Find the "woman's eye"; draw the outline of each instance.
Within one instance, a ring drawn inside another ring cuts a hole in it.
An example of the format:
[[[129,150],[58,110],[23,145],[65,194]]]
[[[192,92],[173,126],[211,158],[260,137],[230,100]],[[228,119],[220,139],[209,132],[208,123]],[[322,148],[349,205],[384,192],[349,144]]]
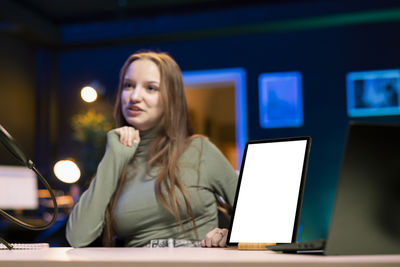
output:
[[[129,88],[133,87],[133,84],[128,82],[125,82],[123,85],[124,90],[125,88]]]
[[[153,91],[159,90],[158,89],[158,87],[154,86],[148,86],[148,90]]]

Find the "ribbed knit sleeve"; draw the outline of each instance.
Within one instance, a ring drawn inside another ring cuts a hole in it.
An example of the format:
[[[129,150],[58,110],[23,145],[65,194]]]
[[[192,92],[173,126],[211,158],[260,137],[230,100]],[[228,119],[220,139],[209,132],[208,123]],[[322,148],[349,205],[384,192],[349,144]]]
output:
[[[96,176],[91,183],[88,189],[82,195],[79,201],[74,207],[69,217],[66,228],[66,237],[71,246],[76,247],[81,247],[86,246],[92,242],[101,235],[105,220],[105,211],[112,195],[116,188],[118,180],[124,167],[134,155],[138,145],[135,143],[130,147],[122,145],[119,140],[119,135],[112,129],[107,135],[107,145],[105,153],[98,167]]]
[[[210,188],[216,193],[223,197],[227,201],[229,205],[233,206],[236,190],[238,180],[238,176],[232,166],[216,146],[207,139],[203,137],[203,152],[201,166],[202,172],[206,173],[205,177],[207,178]]]

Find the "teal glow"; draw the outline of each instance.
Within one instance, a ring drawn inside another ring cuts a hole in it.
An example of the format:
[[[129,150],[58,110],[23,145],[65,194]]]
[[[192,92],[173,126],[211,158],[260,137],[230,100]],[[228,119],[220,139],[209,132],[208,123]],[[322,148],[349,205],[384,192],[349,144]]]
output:
[[[231,69],[203,70],[199,71],[186,71],[182,73],[183,79],[185,85],[196,84],[202,84],[220,82],[233,82],[235,87],[235,107],[236,129],[236,145],[238,150],[237,157],[238,167],[241,163],[242,156],[247,138],[247,115],[246,80],[246,74],[244,69],[240,68],[233,68]]]

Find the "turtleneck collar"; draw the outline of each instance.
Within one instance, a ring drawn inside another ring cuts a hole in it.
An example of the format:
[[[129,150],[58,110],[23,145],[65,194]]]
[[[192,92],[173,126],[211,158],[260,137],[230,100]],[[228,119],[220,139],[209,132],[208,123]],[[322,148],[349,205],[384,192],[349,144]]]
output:
[[[148,149],[148,147],[157,135],[160,132],[161,128],[159,125],[148,130],[143,131],[139,131],[140,137],[140,142],[136,152],[136,157],[144,157]]]

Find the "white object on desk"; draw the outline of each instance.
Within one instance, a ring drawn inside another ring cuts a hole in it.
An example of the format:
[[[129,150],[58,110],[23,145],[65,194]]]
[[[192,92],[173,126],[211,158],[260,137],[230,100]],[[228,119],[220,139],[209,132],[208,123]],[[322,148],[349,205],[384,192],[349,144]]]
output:
[[[13,251],[14,250],[33,250],[49,248],[49,243],[11,243]],[[9,250],[5,245],[0,243],[0,250]]]
[[[39,204],[38,199],[38,187],[36,174],[31,170],[25,167],[13,166],[0,166],[0,209],[37,209]]]

